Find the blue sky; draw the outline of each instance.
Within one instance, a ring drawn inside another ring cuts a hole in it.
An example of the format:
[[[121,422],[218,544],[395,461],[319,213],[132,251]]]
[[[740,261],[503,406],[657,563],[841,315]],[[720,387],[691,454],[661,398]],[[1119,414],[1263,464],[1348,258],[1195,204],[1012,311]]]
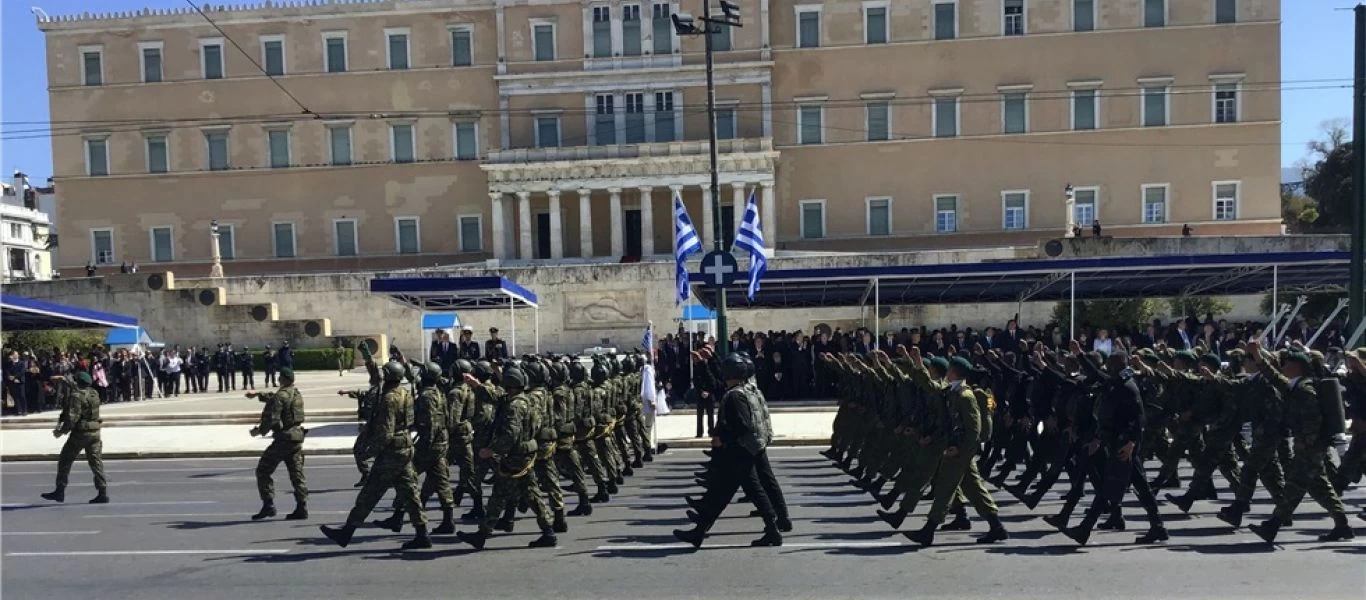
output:
[[[183,0],[0,0],[0,109],[0,132],[35,128],[31,125],[9,124],[18,121],[45,121],[48,117],[43,39],[28,8],[36,4],[52,15],[77,13],[97,7],[100,12],[152,8],[185,7]],[[1353,6],[1350,0],[1282,0],[1282,81],[1336,80],[1327,84],[1288,84],[1290,88],[1348,84],[1352,76],[1352,13],[1333,9]],[[1321,122],[1335,118],[1351,119],[1350,89],[1294,89],[1282,91],[1282,164],[1289,167],[1305,155],[1305,142],[1318,136]],[[6,175],[18,167],[41,183],[51,172],[51,147],[46,138],[0,140],[0,168]],[[0,137],[17,137],[21,135],[0,133]]]

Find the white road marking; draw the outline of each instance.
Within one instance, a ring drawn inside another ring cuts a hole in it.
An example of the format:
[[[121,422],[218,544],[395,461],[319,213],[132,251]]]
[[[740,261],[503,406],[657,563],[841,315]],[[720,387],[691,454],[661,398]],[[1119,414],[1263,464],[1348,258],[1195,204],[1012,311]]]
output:
[[[246,549],[192,550],[121,550],[99,551],[64,551],[42,552],[6,552],[5,557],[55,557],[78,556],[120,556],[143,555],[271,555],[286,554],[292,551],[288,549]]]
[[[209,467],[185,467],[181,468],[153,469],[115,470],[106,469],[106,474],[155,473],[178,472],[202,472],[215,470]],[[12,471],[0,469],[0,476],[35,475],[52,476],[54,471],[50,469],[43,471]],[[326,469],[355,468],[354,463],[345,463],[314,465],[306,465],[306,469],[310,470],[319,469]],[[238,460],[249,460],[254,461],[259,459],[252,457],[239,457]],[[308,457],[307,461],[311,461],[322,457]],[[241,470],[250,470],[250,467],[242,467]],[[172,459],[176,460],[191,460],[189,459]],[[217,460],[227,460],[225,459],[213,459]]]
[[[247,511],[237,512],[197,513],[158,513],[136,514],[106,514],[82,515],[83,518],[92,519],[114,519],[121,518],[132,519],[155,518],[181,518],[204,517],[240,517],[244,518],[249,516]],[[309,510],[310,515],[329,514],[341,515],[349,514],[349,511],[325,511]]]
[[[136,502],[118,502],[118,506],[144,506],[167,505],[204,504],[216,504],[218,501],[208,500],[183,500],[181,501],[158,501]],[[0,508],[26,508],[40,506],[63,506],[66,504],[60,503],[48,503],[12,503],[0,504]],[[80,503],[72,503],[71,506],[78,506]]]
[[[75,531],[53,532],[27,532],[5,531],[0,532],[0,536],[31,536],[62,535],[95,535],[101,533],[95,529],[91,531]]]
[[[888,542],[821,542],[799,543],[785,543],[781,548],[874,548],[908,546],[909,544],[893,541]],[[596,551],[644,551],[668,549],[692,549],[692,544],[634,544],[597,546]],[[749,544],[704,544],[702,548],[709,549],[750,548]]]
[[[219,482],[230,482],[255,481],[255,476],[251,477],[224,477],[204,478],[199,480],[181,481],[166,481],[162,482],[148,481],[117,481],[106,483],[110,487],[121,487],[136,486],[140,487],[149,486],[202,486]],[[51,486],[45,483],[33,483],[26,486],[32,488],[46,488]],[[75,488],[88,487],[92,486],[82,484],[70,486]]]

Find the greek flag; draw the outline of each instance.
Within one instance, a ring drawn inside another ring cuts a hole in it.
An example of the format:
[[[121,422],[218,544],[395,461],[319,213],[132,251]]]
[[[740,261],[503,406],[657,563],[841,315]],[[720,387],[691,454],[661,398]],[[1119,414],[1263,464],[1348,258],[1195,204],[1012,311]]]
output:
[[[652,322],[648,323],[642,339],[642,347],[648,356],[653,357],[654,350],[653,348],[654,344],[653,327]]]
[[[743,218],[734,242],[734,247],[739,250],[748,251],[751,257],[749,272],[748,299],[752,301],[760,286],[760,281],[767,268],[767,261],[763,252],[764,244],[756,199],[753,191],[751,191]]]
[[[677,292],[676,304],[681,303],[689,298],[688,272],[685,264],[688,256],[702,252],[702,246],[698,235],[688,215],[680,194],[676,192],[674,196],[674,212],[676,275]],[[647,328],[647,336],[651,334]]]

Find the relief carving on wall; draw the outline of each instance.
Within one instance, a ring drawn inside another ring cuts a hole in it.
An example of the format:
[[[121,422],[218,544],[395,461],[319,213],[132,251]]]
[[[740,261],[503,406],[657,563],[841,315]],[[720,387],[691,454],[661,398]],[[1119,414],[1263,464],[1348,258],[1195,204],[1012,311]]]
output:
[[[644,290],[619,290],[615,291],[564,293],[564,329],[569,330],[604,329],[642,327],[646,324],[646,300]]]

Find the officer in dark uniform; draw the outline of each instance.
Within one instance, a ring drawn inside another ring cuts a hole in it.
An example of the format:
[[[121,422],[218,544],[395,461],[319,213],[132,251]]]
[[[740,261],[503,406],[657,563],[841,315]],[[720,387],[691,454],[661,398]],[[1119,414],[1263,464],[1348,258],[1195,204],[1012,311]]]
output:
[[[508,358],[508,349],[505,341],[498,337],[499,330],[495,327],[489,328],[490,339],[485,342],[484,349],[484,357],[489,360],[502,359]]]

